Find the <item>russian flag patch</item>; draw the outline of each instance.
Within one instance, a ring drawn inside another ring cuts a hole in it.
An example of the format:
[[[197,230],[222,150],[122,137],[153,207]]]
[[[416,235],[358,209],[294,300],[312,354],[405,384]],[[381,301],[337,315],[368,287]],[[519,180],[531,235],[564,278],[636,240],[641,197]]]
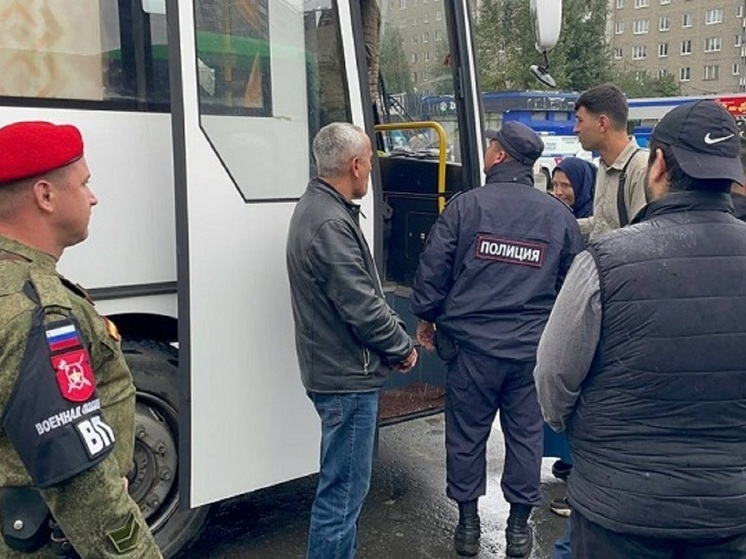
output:
[[[50,328],[46,330],[46,337],[48,345],[52,353],[53,353],[74,347],[78,347],[82,345],[77,331],[73,323],[67,322],[62,325]]]

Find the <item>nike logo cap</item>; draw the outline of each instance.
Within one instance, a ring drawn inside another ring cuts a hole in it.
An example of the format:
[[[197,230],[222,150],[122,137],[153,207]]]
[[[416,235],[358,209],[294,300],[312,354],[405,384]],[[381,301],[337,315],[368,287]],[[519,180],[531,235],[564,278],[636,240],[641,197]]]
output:
[[[683,171],[693,177],[703,179],[729,179],[740,184],[744,184],[744,169],[739,158],[740,150],[740,141],[739,130],[733,117],[726,109],[716,102],[709,100],[701,100],[681,105],[668,112],[655,127],[652,134],[653,140],[669,145]]]

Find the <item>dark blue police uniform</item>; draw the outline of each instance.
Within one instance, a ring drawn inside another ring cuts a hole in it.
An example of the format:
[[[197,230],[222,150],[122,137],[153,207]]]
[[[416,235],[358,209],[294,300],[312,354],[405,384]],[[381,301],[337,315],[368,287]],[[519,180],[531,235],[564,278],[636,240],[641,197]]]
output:
[[[486,444],[498,409],[507,448],[501,486],[507,502],[530,507],[541,503],[540,482],[543,422],[533,381],[536,348],[556,296],[574,256],[584,247],[575,217],[563,202],[533,187],[533,164],[544,148],[541,140],[531,129],[517,123],[508,123],[498,132],[487,132],[512,158],[489,168],[486,186],[463,193],[449,203],[430,232],[419,263],[410,300],[411,311],[422,320],[435,323],[439,336],[448,335],[459,351],[447,362],[446,435],[448,496],[460,503],[472,502],[486,492]]]

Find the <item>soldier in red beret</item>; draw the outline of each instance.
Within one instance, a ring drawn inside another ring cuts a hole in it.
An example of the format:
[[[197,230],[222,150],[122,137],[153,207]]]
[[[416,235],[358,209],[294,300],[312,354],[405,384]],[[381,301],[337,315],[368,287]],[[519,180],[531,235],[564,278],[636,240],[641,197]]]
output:
[[[90,175],[86,162],[82,137],[77,127],[43,122],[21,122],[0,128],[0,533],[0,557],[7,558],[162,558],[136,503],[128,496],[126,476],[133,462],[135,387],[121,351],[115,326],[97,313],[84,291],[58,274],[55,265],[65,249],[86,239],[92,207],[98,202],[88,186]]]

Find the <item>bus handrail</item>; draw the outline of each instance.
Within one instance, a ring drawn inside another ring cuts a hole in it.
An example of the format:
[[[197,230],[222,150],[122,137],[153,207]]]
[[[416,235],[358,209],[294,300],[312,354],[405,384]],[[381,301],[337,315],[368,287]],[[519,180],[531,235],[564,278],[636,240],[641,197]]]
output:
[[[379,124],[374,126],[375,132],[380,132],[398,130],[406,130],[428,128],[435,130],[439,139],[438,172],[437,194],[438,200],[438,213],[441,213],[445,207],[446,187],[445,181],[446,177],[446,134],[442,125],[434,121],[413,121],[415,122],[401,123]]]

